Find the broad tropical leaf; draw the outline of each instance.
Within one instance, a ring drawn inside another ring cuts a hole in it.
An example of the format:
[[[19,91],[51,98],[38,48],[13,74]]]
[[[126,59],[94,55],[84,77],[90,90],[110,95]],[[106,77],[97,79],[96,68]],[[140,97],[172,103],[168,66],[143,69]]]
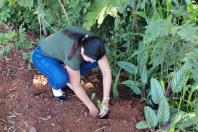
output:
[[[151,82],[151,97],[152,99],[155,104],[159,104],[161,97],[163,97],[163,89],[161,85],[158,81],[157,79],[153,78],[152,77],[150,84]]]
[[[186,69],[182,67],[183,68],[181,68],[175,73],[171,82],[171,87],[173,92],[176,93],[180,92],[185,84],[186,84],[187,79],[189,78],[189,74],[185,74],[187,73],[187,69]]]
[[[139,88],[140,84],[141,83],[130,80],[126,80],[128,81],[124,81],[120,84],[123,84],[130,88],[135,94],[140,95],[141,95],[141,92]]]
[[[147,124],[152,128],[155,128],[157,126],[158,122],[158,121],[155,111],[151,108],[147,106],[145,106],[144,111]]]
[[[161,97],[160,101],[157,115],[158,121],[158,122],[163,124],[169,121],[170,117],[170,112],[169,105],[167,100],[164,96],[162,97]]]
[[[183,128],[191,126],[193,126],[193,124],[197,124],[198,122],[197,118],[196,117],[194,112],[192,113],[185,113],[182,117],[181,119],[176,125],[177,128],[182,128],[183,126]]]
[[[91,9],[86,15],[84,18],[84,21],[83,26],[88,29],[90,29],[93,24],[97,21],[97,24],[100,26],[102,23],[104,19],[108,14],[114,17],[117,15],[117,10],[118,12],[117,8],[118,8],[120,4],[127,2],[129,0],[95,0],[93,5]]]
[[[139,129],[145,129],[149,127],[146,122],[147,121],[140,121],[136,124],[136,128]]]
[[[136,66],[133,64],[129,62],[125,61],[118,61],[117,63],[120,67],[126,71],[131,74],[137,74],[137,70],[138,70],[137,66]]]
[[[185,112],[181,111],[177,113],[171,118],[171,126],[170,130],[173,130],[170,132],[174,131],[177,123],[180,122],[185,114]]]

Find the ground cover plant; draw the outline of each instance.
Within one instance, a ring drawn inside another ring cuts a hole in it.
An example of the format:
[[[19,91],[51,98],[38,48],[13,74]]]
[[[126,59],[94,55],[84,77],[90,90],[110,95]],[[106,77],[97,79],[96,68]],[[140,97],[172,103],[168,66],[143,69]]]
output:
[[[59,29],[72,25],[78,25],[92,31],[101,37],[105,41],[107,54],[112,68],[112,73],[114,78],[112,88],[112,98],[135,97],[145,105],[143,111],[145,119],[136,119],[136,128],[144,130],[157,131],[163,130],[172,132],[177,131],[198,131],[198,76],[198,2],[194,0],[102,0],[28,0],[2,0],[0,3],[0,20],[1,24],[0,43],[0,57],[4,58],[14,49],[20,52],[22,57],[26,60],[28,69],[32,71],[31,62],[31,54],[32,48],[36,46],[36,42]],[[27,37],[31,33],[37,36],[32,40]],[[98,95],[94,93],[93,99]],[[123,89],[127,91],[123,95]]]

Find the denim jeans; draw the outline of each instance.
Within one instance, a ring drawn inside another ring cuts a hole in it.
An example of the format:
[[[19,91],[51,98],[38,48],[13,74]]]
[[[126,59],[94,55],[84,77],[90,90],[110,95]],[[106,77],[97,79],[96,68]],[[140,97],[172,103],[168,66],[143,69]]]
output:
[[[69,76],[67,71],[64,67],[62,63],[58,60],[51,57],[47,56],[43,54],[41,49],[39,46],[33,51],[32,56],[32,60],[33,64],[38,71],[42,73],[42,74],[48,78],[48,82],[49,86],[55,89],[59,89],[64,87],[69,81]],[[94,68],[97,67],[98,63],[96,62],[92,63],[88,62],[84,62],[80,64],[80,75],[82,76],[89,72],[90,71]]]

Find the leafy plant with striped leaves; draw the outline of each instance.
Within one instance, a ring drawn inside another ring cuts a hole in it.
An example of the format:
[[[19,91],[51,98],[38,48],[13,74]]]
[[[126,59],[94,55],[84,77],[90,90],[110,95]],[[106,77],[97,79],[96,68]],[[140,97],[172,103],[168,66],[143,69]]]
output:
[[[165,96],[164,95],[163,89],[161,85],[157,79],[153,78],[151,80],[151,96],[152,100],[155,104],[159,104],[157,112],[157,115],[156,113],[153,109],[147,106],[145,107],[144,112],[146,120],[147,121],[141,121],[136,124],[136,128],[139,129],[147,129],[145,128],[155,129],[155,128],[158,124],[162,125],[166,123],[170,120],[170,111],[168,102]]]
[[[161,99],[164,95],[163,93],[163,89],[161,85],[158,81],[157,79],[153,78],[152,78],[150,82],[151,82],[151,96],[152,100],[155,104],[159,104]]]
[[[156,128],[158,124],[162,124],[162,125],[169,121],[170,117],[170,112],[168,103],[166,98],[163,96],[161,99],[157,113],[157,115],[155,111],[151,108],[147,106],[145,106],[144,111],[146,121],[145,119],[145,121],[141,121],[136,124],[136,128],[139,129],[147,129],[145,128],[155,129],[155,126]]]
[[[188,71],[190,71],[184,67],[181,68],[177,71],[175,73],[171,82],[171,87],[173,92],[176,93],[181,92],[182,88],[185,86],[190,75]]]
[[[141,93],[140,86],[141,86],[139,82],[130,80],[127,80],[120,83],[123,84],[130,88],[134,94],[135,93],[137,95],[141,95]]]
[[[170,114],[169,105],[167,100],[163,95],[160,100],[159,106],[157,114],[158,122],[161,124],[163,124],[169,121],[170,117]]]

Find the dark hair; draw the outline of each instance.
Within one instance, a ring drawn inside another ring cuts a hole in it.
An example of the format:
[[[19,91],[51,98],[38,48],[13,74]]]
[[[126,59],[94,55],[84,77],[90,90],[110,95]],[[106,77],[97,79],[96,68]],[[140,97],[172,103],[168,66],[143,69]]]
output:
[[[85,34],[69,30],[70,29],[65,29],[61,31],[63,32],[63,33],[69,37],[74,40],[74,42],[70,51],[69,56],[68,54],[68,59],[71,59],[73,55],[74,55],[77,50],[81,50],[80,49],[82,46],[84,49],[84,54],[93,59],[98,61],[100,59],[104,56],[105,52],[105,49],[103,41],[98,37],[96,36],[87,36],[87,34]]]

